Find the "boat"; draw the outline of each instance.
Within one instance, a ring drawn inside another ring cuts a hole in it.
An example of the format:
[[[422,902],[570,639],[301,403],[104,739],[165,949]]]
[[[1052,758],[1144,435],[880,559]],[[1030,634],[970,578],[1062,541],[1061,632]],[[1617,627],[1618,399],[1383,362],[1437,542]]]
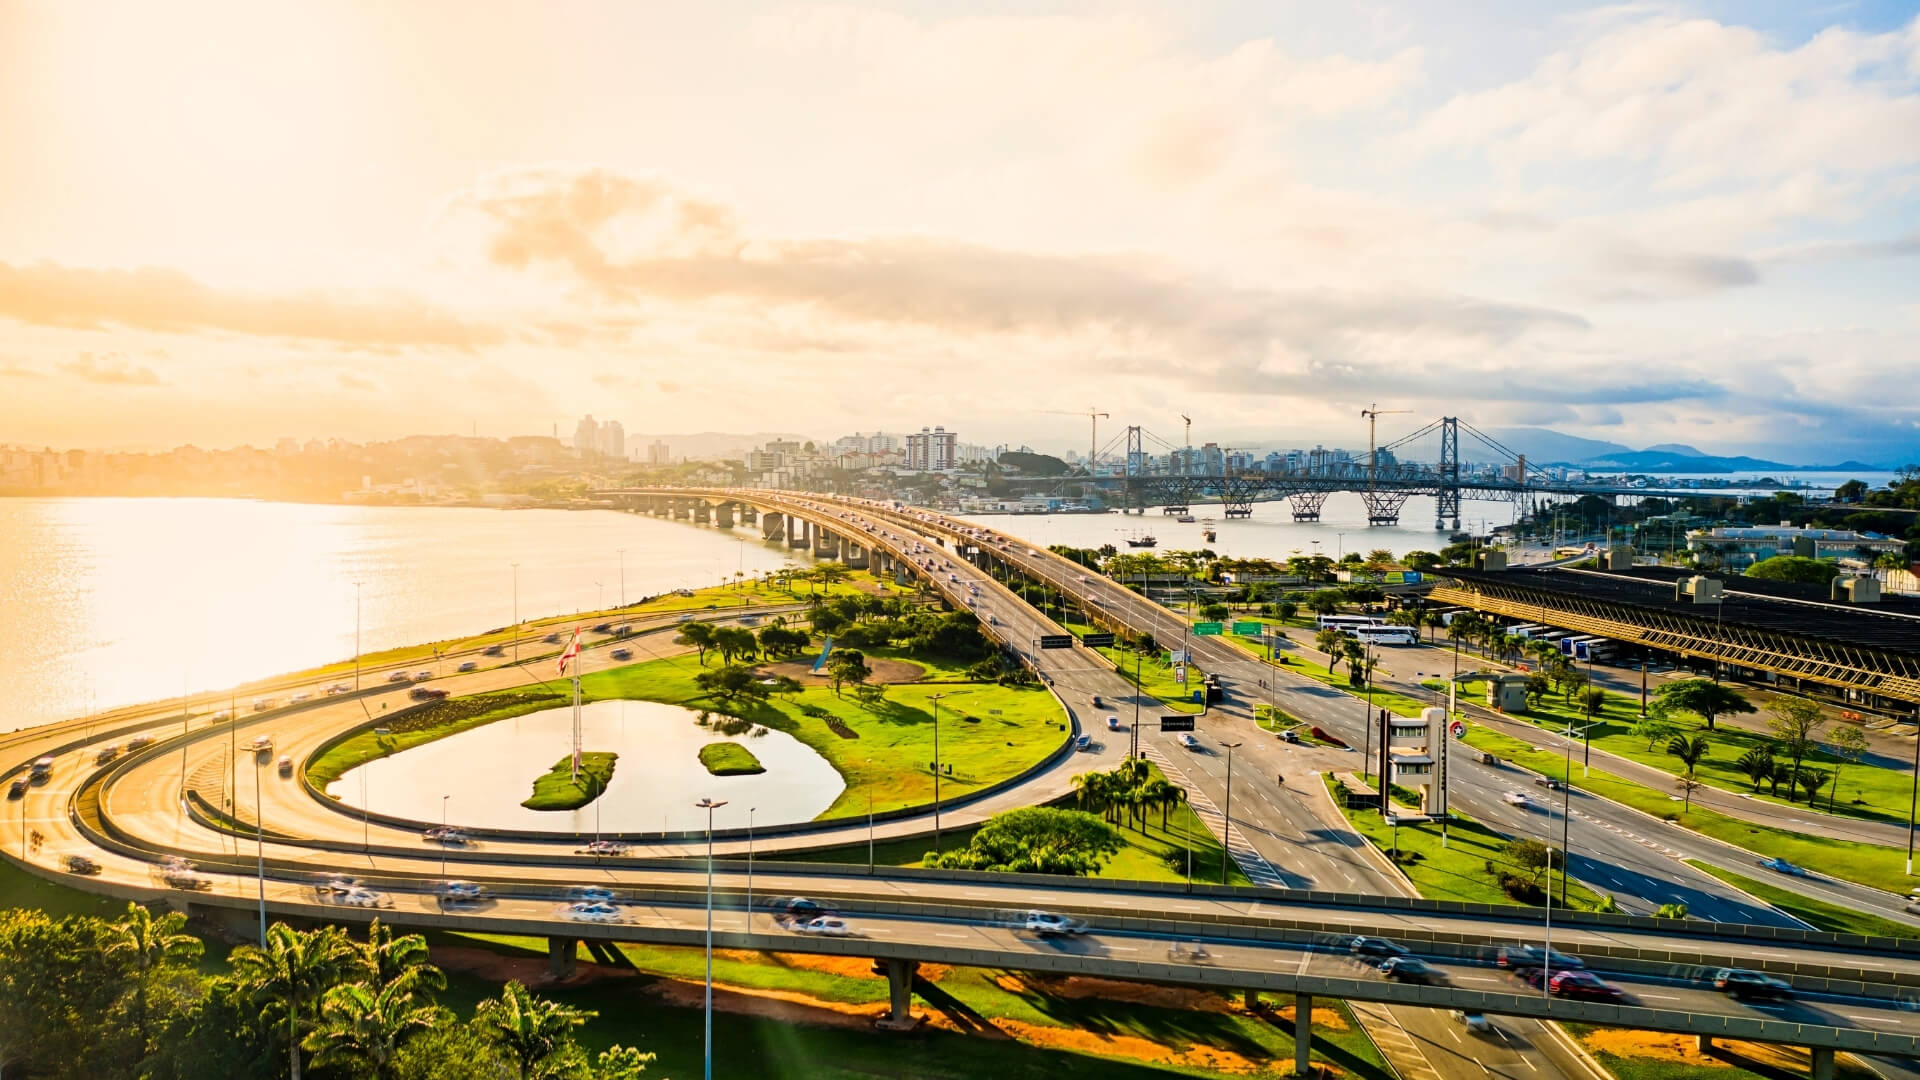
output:
[[[1157,538],[1149,534],[1142,536],[1127,537],[1125,541],[1130,548],[1154,548],[1157,544]]]
[[[1179,523],[1195,523],[1197,519],[1191,514],[1182,514],[1175,519]]]

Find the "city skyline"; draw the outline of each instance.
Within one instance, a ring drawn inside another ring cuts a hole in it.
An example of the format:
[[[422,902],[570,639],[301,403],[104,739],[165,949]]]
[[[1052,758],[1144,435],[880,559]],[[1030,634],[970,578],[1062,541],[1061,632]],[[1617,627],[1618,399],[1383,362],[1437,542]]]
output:
[[[1118,6],[1064,14],[957,16],[916,5],[652,10],[585,4],[557,14],[505,7],[478,21],[424,4],[375,20],[371,6],[125,8],[104,21],[73,5],[5,5],[0,63],[12,109],[0,110],[0,360],[0,424],[14,442],[149,448],[191,441],[229,445],[319,430],[362,441],[433,430],[521,434],[587,411],[721,429],[854,428],[871,415],[939,415],[988,444],[1025,438],[1044,412],[1087,407],[1165,430],[1187,412],[1235,444],[1286,416],[1291,442],[1349,440],[1358,410],[1376,400],[1489,425],[1546,424],[1636,445],[1678,441],[1729,454],[1800,442],[1883,462],[1920,447],[1905,370],[1920,335],[1910,287],[1920,155],[1920,19],[1900,4],[1861,4],[1813,15],[1786,5],[1703,4],[1687,8],[1550,5],[1458,20],[1390,4],[1365,14],[1229,3],[1179,12]],[[58,126],[26,103],[60,100]]]

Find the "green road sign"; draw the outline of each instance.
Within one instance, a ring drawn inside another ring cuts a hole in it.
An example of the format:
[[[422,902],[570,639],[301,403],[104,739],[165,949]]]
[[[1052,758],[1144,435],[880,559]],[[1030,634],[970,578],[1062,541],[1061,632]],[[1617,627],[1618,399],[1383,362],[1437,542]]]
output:
[[[1263,633],[1264,625],[1256,620],[1241,620],[1233,622],[1232,631],[1234,635],[1256,637]]]
[[[1220,636],[1223,632],[1223,624],[1219,622],[1198,622],[1192,625],[1192,631],[1195,636]]]

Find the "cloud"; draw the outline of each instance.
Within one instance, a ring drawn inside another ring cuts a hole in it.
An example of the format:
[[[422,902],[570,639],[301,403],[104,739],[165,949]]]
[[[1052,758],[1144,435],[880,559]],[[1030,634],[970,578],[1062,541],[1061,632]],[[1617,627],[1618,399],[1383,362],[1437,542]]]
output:
[[[474,324],[401,295],[348,296],[319,293],[280,295],[241,292],[210,287],[177,270],[153,267],[130,270],[71,268],[49,262],[17,267],[0,262],[0,315],[33,325],[92,329],[119,327],[174,333],[222,332],[364,347],[443,347],[469,349],[506,340],[500,329]]]
[[[1028,253],[930,236],[760,238],[745,231],[729,206],[683,193],[661,178],[545,169],[502,175],[455,200],[456,211],[479,216],[489,231],[488,252],[498,266],[556,274],[600,303],[631,306],[662,302],[764,314],[769,306],[855,326],[914,328],[952,336],[1132,339],[1149,354],[1210,356],[1251,368],[1347,363],[1403,355],[1420,345],[1453,350],[1510,344],[1538,331],[1583,331],[1588,323],[1576,314],[1530,305],[1409,289],[1352,292],[1262,289],[1193,276],[1149,256]]]
[[[58,364],[60,370],[79,379],[100,384],[149,387],[164,385],[152,368],[130,364],[125,357],[116,353],[98,354],[83,352],[73,361]]]
[[[379,385],[372,380],[350,372],[341,372],[337,378],[338,384],[344,389],[355,391],[371,392],[379,389]]]
[[[1696,296],[1731,288],[1755,285],[1761,280],[1754,263],[1744,257],[1703,253],[1660,251],[1636,246],[1616,246],[1599,257],[1597,271],[1605,277],[1590,291],[1606,299],[1659,299]]]
[[[1915,230],[1895,239],[1879,241],[1813,243],[1780,248],[1764,253],[1760,257],[1763,261],[1779,263],[1821,263],[1889,258],[1902,258],[1920,255],[1920,230]]]

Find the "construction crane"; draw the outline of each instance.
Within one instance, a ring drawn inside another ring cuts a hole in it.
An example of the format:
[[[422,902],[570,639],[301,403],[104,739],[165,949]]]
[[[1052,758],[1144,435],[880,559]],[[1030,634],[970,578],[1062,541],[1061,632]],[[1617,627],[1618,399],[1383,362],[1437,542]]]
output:
[[[1099,418],[1110,418],[1110,414],[1091,406],[1084,412],[1053,410],[1041,410],[1042,413],[1052,415],[1085,416],[1089,418],[1091,423],[1089,451],[1086,466],[1088,477],[1093,475],[1095,455],[1097,448],[1097,423]]]
[[[1369,419],[1368,487],[1370,496],[1374,492],[1377,465],[1376,458],[1376,429],[1378,416],[1399,413],[1408,413],[1412,411],[1407,409],[1391,410],[1380,410],[1374,402],[1366,409],[1362,410],[1361,415]]]

